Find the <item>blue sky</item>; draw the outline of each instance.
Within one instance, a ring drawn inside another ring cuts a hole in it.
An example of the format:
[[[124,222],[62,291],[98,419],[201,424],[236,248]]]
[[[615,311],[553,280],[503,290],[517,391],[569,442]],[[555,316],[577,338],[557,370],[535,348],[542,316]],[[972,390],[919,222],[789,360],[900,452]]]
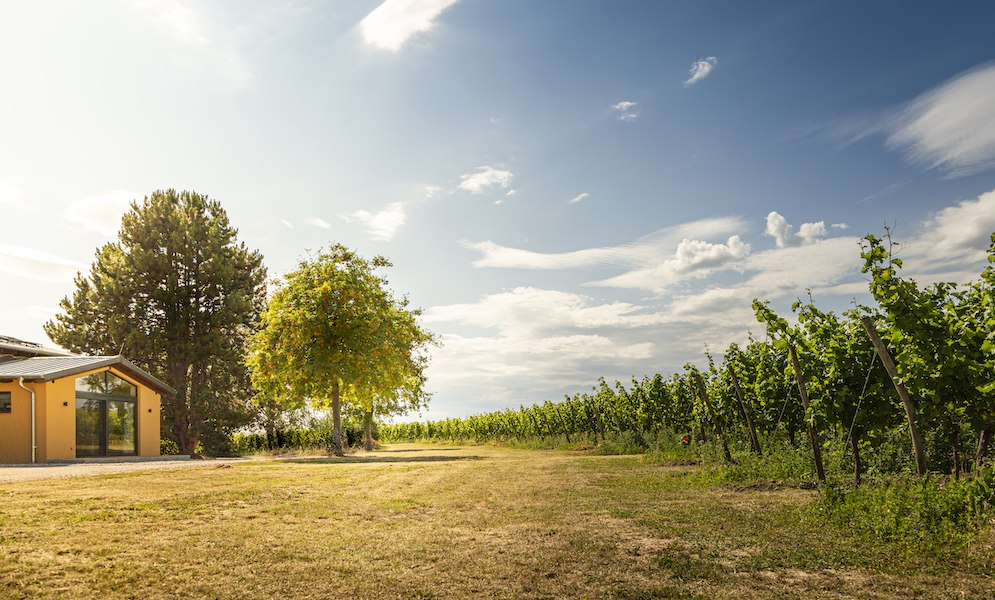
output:
[[[839,310],[866,298],[856,239],[896,222],[908,272],[923,282],[970,279],[982,269],[987,236],[995,229],[995,56],[990,40],[995,7],[987,3],[823,2],[694,3],[484,0],[221,2],[7,2],[0,7],[0,192],[4,236],[0,243],[0,333],[46,342],[42,328],[100,244],[112,239],[127,202],[164,187],[195,190],[221,200],[247,244],[262,251],[274,276],[287,271],[308,251],[336,241],[395,261],[389,275],[393,288],[425,309],[424,324],[442,337],[429,373],[433,417],[453,416],[550,399],[587,388],[597,380],[671,372],[759,329],[749,308],[752,297],[769,298],[781,309],[810,288],[820,304]]]

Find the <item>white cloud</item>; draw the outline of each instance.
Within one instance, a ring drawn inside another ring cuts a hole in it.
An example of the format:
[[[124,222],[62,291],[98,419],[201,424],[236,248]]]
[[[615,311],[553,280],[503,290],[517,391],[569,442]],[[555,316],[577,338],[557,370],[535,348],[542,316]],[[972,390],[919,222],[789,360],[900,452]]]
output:
[[[630,101],[620,101],[611,107],[616,111],[618,119],[625,122],[630,122],[635,121],[638,117],[637,103]]]
[[[831,229],[842,230],[847,230],[850,226],[846,223],[835,223],[831,224]]]
[[[510,189],[506,192],[505,196],[509,196],[507,197],[513,196],[517,194],[517,190],[515,189]]]
[[[660,315],[640,314],[642,308],[632,304],[620,302],[592,305],[593,298],[579,294],[529,287],[518,287],[510,291],[484,296],[478,302],[433,307],[425,311],[423,319],[425,323],[451,322],[497,329],[507,334],[522,335],[561,330],[565,328],[585,329],[602,328],[633,328],[661,322]]]
[[[811,223],[803,223],[799,228],[797,235],[797,237],[803,245],[808,245],[814,243],[817,239],[825,237],[827,229],[823,221]]]
[[[129,210],[131,202],[135,199],[135,194],[122,190],[116,190],[101,195],[88,197],[72,201],[63,213],[65,220],[72,224],[81,226],[85,229],[96,232],[107,237],[112,237],[116,235],[120,228],[122,216]]]
[[[442,330],[442,347],[433,349],[429,378],[431,384],[450,388],[475,386],[484,381],[510,393],[490,402],[527,402],[561,394],[564,388],[575,388],[595,383],[581,378],[591,372],[620,377],[636,372],[634,366],[652,358],[655,345],[647,339],[645,327],[660,323],[661,315],[646,312],[640,307],[622,302],[598,303],[589,297],[566,292],[526,287],[520,287],[509,291],[484,296],[472,303],[431,307],[423,314],[423,322],[436,331]],[[443,331],[452,326],[482,327],[492,331],[473,336]]]
[[[510,171],[498,169],[490,166],[482,166],[474,173],[468,173],[460,176],[461,181],[458,186],[461,189],[474,194],[480,194],[491,189],[498,188],[504,189],[509,188],[513,175]]]
[[[284,219],[280,219],[280,221],[286,228],[291,229],[295,229],[294,225],[291,221]]]
[[[455,4],[459,0],[386,0],[363,19],[359,24],[359,28],[365,42],[373,47],[396,52],[414,35],[432,30],[437,19],[443,11]]]
[[[682,239],[711,238],[741,231],[746,223],[735,217],[720,217],[695,221],[662,229],[637,239],[633,242],[616,246],[609,246],[558,253],[544,253],[502,246],[491,241],[464,243],[467,247],[481,253],[481,257],[472,264],[476,267],[538,269],[542,270],[590,267],[615,264],[629,266],[648,265],[663,255],[672,254]]]
[[[15,276],[49,282],[62,283],[71,282],[77,271],[85,271],[88,266],[82,263],[30,248],[10,245],[0,245],[0,272],[4,272]]]
[[[889,134],[886,143],[891,147],[903,150],[910,161],[932,168],[942,169],[955,176],[986,170],[995,166],[995,63],[987,63],[961,74],[915,99],[888,124]]]
[[[340,215],[341,219],[348,223],[356,222],[362,224],[375,240],[388,241],[392,240],[401,226],[405,223],[407,205],[403,202],[396,202],[390,204],[383,209],[374,213],[364,210],[359,210],[346,214]]]
[[[776,247],[783,248],[798,245],[808,245],[814,243],[819,239],[825,237],[827,230],[824,221],[804,223],[800,226],[797,234],[792,234],[793,227],[779,212],[773,211],[768,214],[764,234],[775,239]]]
[[[305,219],[305,222],[312,226],[324,229],[331,229],[332,227],[331,223],[323,219],[316,217],[309,217]]]
[[[226,41],[224,33],[217,30],[204,16],[198,4],[185,0],[143,0],[136,5],[146,17],[162,28],[201,63],[209,65],[233,85],[242,86],[254,80],[253,71],[232,43]]]
[[[697,83],[705,78],[710,74],[717,64],[717,58],[713,56],[698,59],[693,63],[689,69],[690,77],[684,82],[685,88]]]
[[[724,244],[719,244],[685,238],[678,245],[672,257],[650,267],[636,269],[614,277],[592,283],[597,286],[642,289],[661,293],[674,284],[687,279],[698,279],[706,277],[715,271],[747,256],[750,252],[750,245],[743,242],[738,235],[734,235]]]
[[[568,204],[576,204],[588,198],[589,194],[585,192],[576,196],[568,201]]]
[[[903,260],[907,256],[912,264],[919,264],[919,271],[926,271],[954,264],[967,264],[984,261],[990,241],[991,232],[995,232],[995,190],[985,193],[974,199],[965,200],[937,212],[924,222],[924,232],[904,243]],[[903,241],[899,232],[895,235],[899,243]]]
[[[20,197],[20,192],[18,188],[11,184],[4,181],[0,180],[0,205],[5,204],[14,204]]]

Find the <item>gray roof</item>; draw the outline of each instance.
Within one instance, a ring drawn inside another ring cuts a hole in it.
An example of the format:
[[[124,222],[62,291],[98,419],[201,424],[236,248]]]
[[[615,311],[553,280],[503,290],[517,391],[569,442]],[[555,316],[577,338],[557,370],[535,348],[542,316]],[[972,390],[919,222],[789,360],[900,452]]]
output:
[[[11,352],[21,355],[38,356],[72,356],[72,353],[62,350],[46,348],[36,343],[26,342],[5,336],[0,335],[0,354]]]
[[[43,356],[9,360],[0,362],[0,380],[10,380],[22,378],[31,381],[49,381],[82,373],[88,371],[112,366],[149,387],[163,393],[172,395],[177,393],[174,388],[133,364],[122,356],[86,356],[71,355],[67,356]]]

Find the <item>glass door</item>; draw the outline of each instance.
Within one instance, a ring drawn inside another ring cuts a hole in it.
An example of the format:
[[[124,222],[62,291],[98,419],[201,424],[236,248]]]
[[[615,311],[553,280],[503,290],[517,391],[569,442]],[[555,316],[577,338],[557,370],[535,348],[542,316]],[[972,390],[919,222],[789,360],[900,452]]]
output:
[[[137,454],[137,390],[135,386],[107,371],[76,379],[76,456],[80,458],[100,456],[124,456]]]
[[[102,441],[104,437],[103,426],[103,400],[76,398],[76,457],[85,457],[100,456],[104,455]]]

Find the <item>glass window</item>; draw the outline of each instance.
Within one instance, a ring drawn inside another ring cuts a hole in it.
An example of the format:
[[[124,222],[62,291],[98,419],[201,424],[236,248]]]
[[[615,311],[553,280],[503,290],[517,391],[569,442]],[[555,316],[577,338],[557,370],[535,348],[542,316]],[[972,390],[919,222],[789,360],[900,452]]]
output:
[[[10,413],[12,404],[11,403],[11,392],[0,392],[0,413]]]
[[[105,393],[106,388],[105,383],[104,372],[100,372],[76,379],[76,391],[91,393],[101,394]]]
[[[112,394],[129,396],[133,397],[137,397],[137,390],[135,386],[121,378],[107,371],[107,393]]]
[[[137,387],[108,371],[104,371],[76,379],[76,391],[91,394],[130,396],[128,397],[137,398]]]

